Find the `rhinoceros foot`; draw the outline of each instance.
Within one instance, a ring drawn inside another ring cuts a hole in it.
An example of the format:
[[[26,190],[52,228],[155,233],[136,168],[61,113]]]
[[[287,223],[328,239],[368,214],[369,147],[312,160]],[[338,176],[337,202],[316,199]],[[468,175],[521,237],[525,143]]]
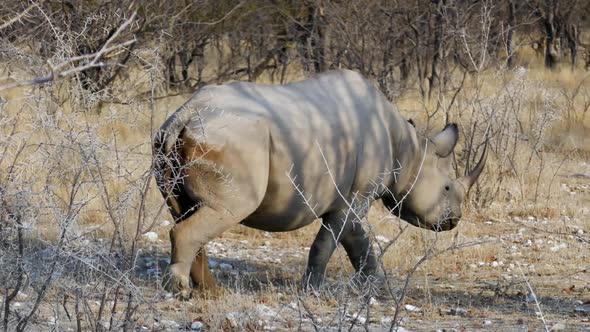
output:
[[[163,285],[166,290],[170,292],[179,299],[183,300],[187,300],[190,298],[192,290],[188,276],[184,276],[174,271],[174,267],[172,265],[169,272],[163,281]]]

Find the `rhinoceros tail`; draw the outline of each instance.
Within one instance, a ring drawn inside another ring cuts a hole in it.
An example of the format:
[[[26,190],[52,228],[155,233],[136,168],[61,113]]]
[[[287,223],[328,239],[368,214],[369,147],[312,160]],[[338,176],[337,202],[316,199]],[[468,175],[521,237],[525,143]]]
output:
[[[182,143],[179,139],[184,129],[191,119],[193,114],[192,110],[188,107],[183,106],[172,115],[161,127],[154,137],[153,142],[153,163],[154,175],[158,186],[165,200],[176,223],[180,222],[190,216],[197,210],[199,203],[190,198],[188,194],[185,192],[183,183],[184,179],[182,162],[179,148]]]

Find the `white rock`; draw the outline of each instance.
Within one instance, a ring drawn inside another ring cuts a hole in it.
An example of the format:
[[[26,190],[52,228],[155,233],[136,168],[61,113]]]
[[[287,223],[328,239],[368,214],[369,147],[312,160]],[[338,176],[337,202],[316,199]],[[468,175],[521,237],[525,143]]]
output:
[[[166,227],[170,225],[170,221],[166,220],[164,220],[160,223],[161,227]]]
[[[158,241],[158,234],[152,231],[145,233],[144,236],[147,240],[151,242],[154,242]]]
[[[376,235],[375,237],[376,241],[383,243],[390,243],[388,242],[392,241],[384,236],[380,235]]]
[[[366,321],[366,318],[360,315],[358,315],[360,314],[356,312],[352,314],[346,314],[346,318],[350,321],[355,320],[355,322],[361,325],[364,325]]]
[[[561,323],[557,323],[553,325],[550,330],[552,331],[565,330],[566,328],[565,324]]]
[[[258,304],[256,307],[256,311],[257,311],[259,315],[265,318],[268,318],[276,316],[276,312],[274,310],[267,306],[263,304]]]
[[[492,323],[492,321],[490,320],[484,320],[483,325],[491,325]]]
[[[369,306],[374,307],[378,306],[379,304],[379,302],[373,297],[372,296],[369,300]]]
[[[394,327],[393,331],[396,332],[408,332],[410,331],[400,326],[396,327]]]
[[[203,323],[199,321],[194,321],[193,323],[192,321],[190,328],[191,326],[191,330],[201,330],[203,327]]]
[[[527,303],[537,302],[537,298],[534,292],[531,292],[529,291],[525,299]]]
[[[420,312],[423,310],[418,307],[408,304],[407,304],[404,306],[405,310],[406,310],[410,312]]]
[[[492,267],[498,267],[499,265],[500,264],[496,261],[493,261],[491,264]]]
[[[176,322],[171,320],[162,320],[161,323],[163,326],[167,328],[177,329],[181,326]]]
[[[232,312],[229,312],[225,317],[226,320],[230,327],[234,329],[238,327],[238,324],[236,318],[236,314]]]
[[[562,243],[560,244],[559,244],[550,248],[551,253],[552,252],[556,252],[562,249],[566,249],[567,248],[567,244],[566,243]]]
[[[393,318],[391,317],[389,317],[385,316],[387,317],[382,317],[380,321],[381,325],[391,325]]]

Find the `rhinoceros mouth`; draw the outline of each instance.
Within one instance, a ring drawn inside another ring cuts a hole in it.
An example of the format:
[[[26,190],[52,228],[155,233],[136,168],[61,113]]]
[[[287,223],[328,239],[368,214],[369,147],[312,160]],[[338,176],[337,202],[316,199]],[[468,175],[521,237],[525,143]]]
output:
[[[421,228],[430,230],[436,232],[449,231],[456,227],[458,223],[459,219],[452,217],[441,219],[437,222],[431,225],[429,225],[420,220],[420,218],[414,214],[402,210],[397,216],[401,219],[409,223],[414,226]]]
[[[459,219],[457,218],[447,218],[442,220],[441,220],[437,223],[433,225],[432,226],[431,230],[438,232],[445,231],[449,231],[456,227],[458,223]]]

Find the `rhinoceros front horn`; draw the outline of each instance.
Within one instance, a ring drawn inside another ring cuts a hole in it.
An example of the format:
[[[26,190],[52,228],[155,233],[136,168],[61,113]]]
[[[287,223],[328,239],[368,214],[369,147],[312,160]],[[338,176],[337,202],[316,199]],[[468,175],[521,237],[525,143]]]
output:
[[[466,192],[467,192],[472,185],[476,182],[482,171],[484,167],[487,158],[487,154],[488,142],[485,143],[484,149],[479,161],[475,167],[475,168],[470,171],[466,176],[460,177],[457,181],[462,184]]]

